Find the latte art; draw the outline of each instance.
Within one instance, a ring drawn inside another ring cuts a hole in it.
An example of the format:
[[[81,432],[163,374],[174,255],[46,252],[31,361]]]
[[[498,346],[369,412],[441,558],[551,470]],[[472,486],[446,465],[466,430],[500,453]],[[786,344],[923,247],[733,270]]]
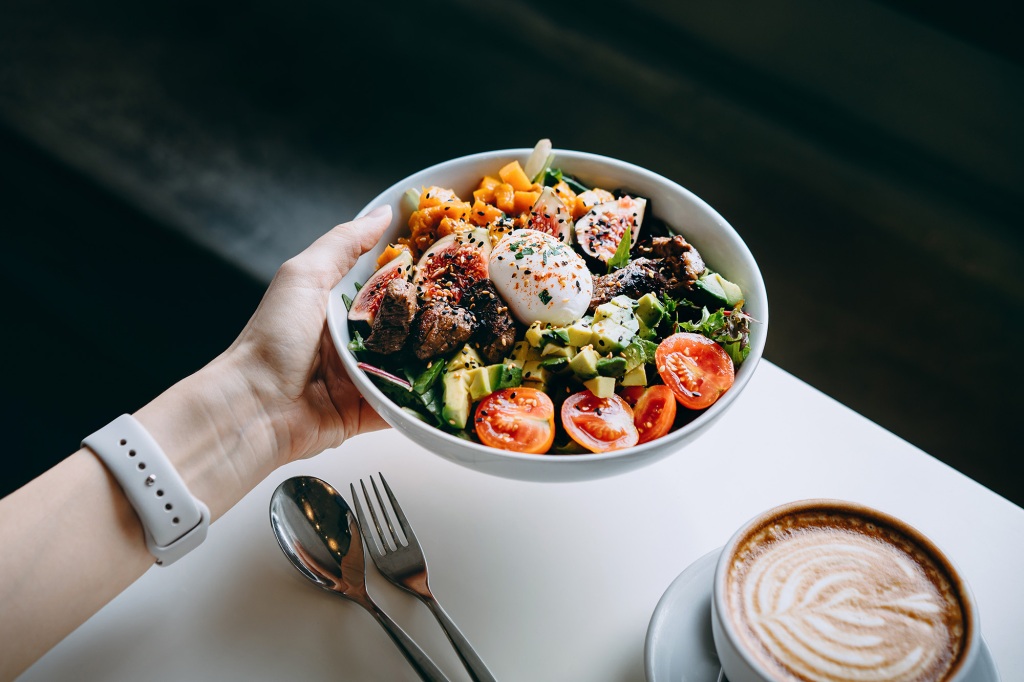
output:
[[[880,682],[943,679],[958,660],[964,637],[963,615],[956,591],[945,572],[927,553],[902,535],[862,519],[810,512],[777,519],[752,534],[737,550],[728,581],[728,605],[752,651],[782,679]]]

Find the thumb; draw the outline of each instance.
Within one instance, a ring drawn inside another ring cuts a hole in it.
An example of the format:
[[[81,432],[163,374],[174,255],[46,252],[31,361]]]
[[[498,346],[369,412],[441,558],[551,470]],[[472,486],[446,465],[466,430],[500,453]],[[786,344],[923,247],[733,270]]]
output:
[[[379,242],[385,230],[391,223],[392,213],[390,206],[385,205],[375,209],[364,216],[336,226],[318,239],[295,258],[303,261],[309,272],[314,273],[324,287],[330,289],[348,272],[362,254],[368,251]]]

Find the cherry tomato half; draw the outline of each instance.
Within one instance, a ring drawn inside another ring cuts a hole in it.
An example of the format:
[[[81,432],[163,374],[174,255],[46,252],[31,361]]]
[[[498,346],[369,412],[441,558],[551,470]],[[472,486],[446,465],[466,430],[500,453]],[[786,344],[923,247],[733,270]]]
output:
[[[619,390],[618,395],[624,399],[629,404],[631,408],[635,408],[640,398],[648,388],[645,386],[625,386]]]
[[[562,422],[566,431],[572,439],[582,446],[593,452],[604,452],[629,447],[636,445],[639,439],[639,434],[633,421],[633,411],[622,397],[614,394],[608,398],[597,398],[589,389],[569,396],[564,402],[561,409]]]
[[[677,411],[677,402],[671,389],[665,385],[656,385],[645,389],[634,405],[634,422],[639,434],[638,444],[642,444],[666,435],[673,427]]]
[[[551,448],[554,438],[554,406],[550,398],[543,392],[533,388],[518,387],[504,389],[493,393],[482,399],[476,410],[474,419],[476,432],[482,443],[494,448],[532,454],[544,454]]]
[[[712,404],[733,385],[735,376],[733,362],[724,349],[712,340],[702,335],[693,333],[678,333],[664,339],[657,348],[655,356],[656,367],[664,383],[670,388],[681,405],[689,409],[704,409]]]

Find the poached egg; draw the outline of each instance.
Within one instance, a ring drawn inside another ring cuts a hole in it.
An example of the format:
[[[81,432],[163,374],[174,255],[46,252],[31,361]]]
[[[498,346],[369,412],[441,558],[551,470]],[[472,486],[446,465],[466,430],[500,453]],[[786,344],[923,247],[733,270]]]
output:
[[[492,249],[489,260],[489,277],[517,320],[528,325],[536,321],[562,326],[578,321],[587,312],[593,293],[592,276],[584,260],[567,244],[548,234],[532,229],[518,229],[503,237]]]

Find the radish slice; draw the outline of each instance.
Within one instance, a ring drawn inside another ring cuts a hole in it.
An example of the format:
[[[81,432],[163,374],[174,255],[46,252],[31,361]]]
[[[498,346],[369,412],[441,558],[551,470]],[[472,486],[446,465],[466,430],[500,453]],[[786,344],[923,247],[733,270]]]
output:
[[[538,141],[524,167],[524,174],[533,182],[539,181],[537,177],[550,163],[549,156],[552,150],[552,144],[550,140],[546,138]]]
[[[370,374],[402,388],[411,391],[413,385],[408,381],[379,368],[364,362],[358,362],[357,366],[361,369]]]

